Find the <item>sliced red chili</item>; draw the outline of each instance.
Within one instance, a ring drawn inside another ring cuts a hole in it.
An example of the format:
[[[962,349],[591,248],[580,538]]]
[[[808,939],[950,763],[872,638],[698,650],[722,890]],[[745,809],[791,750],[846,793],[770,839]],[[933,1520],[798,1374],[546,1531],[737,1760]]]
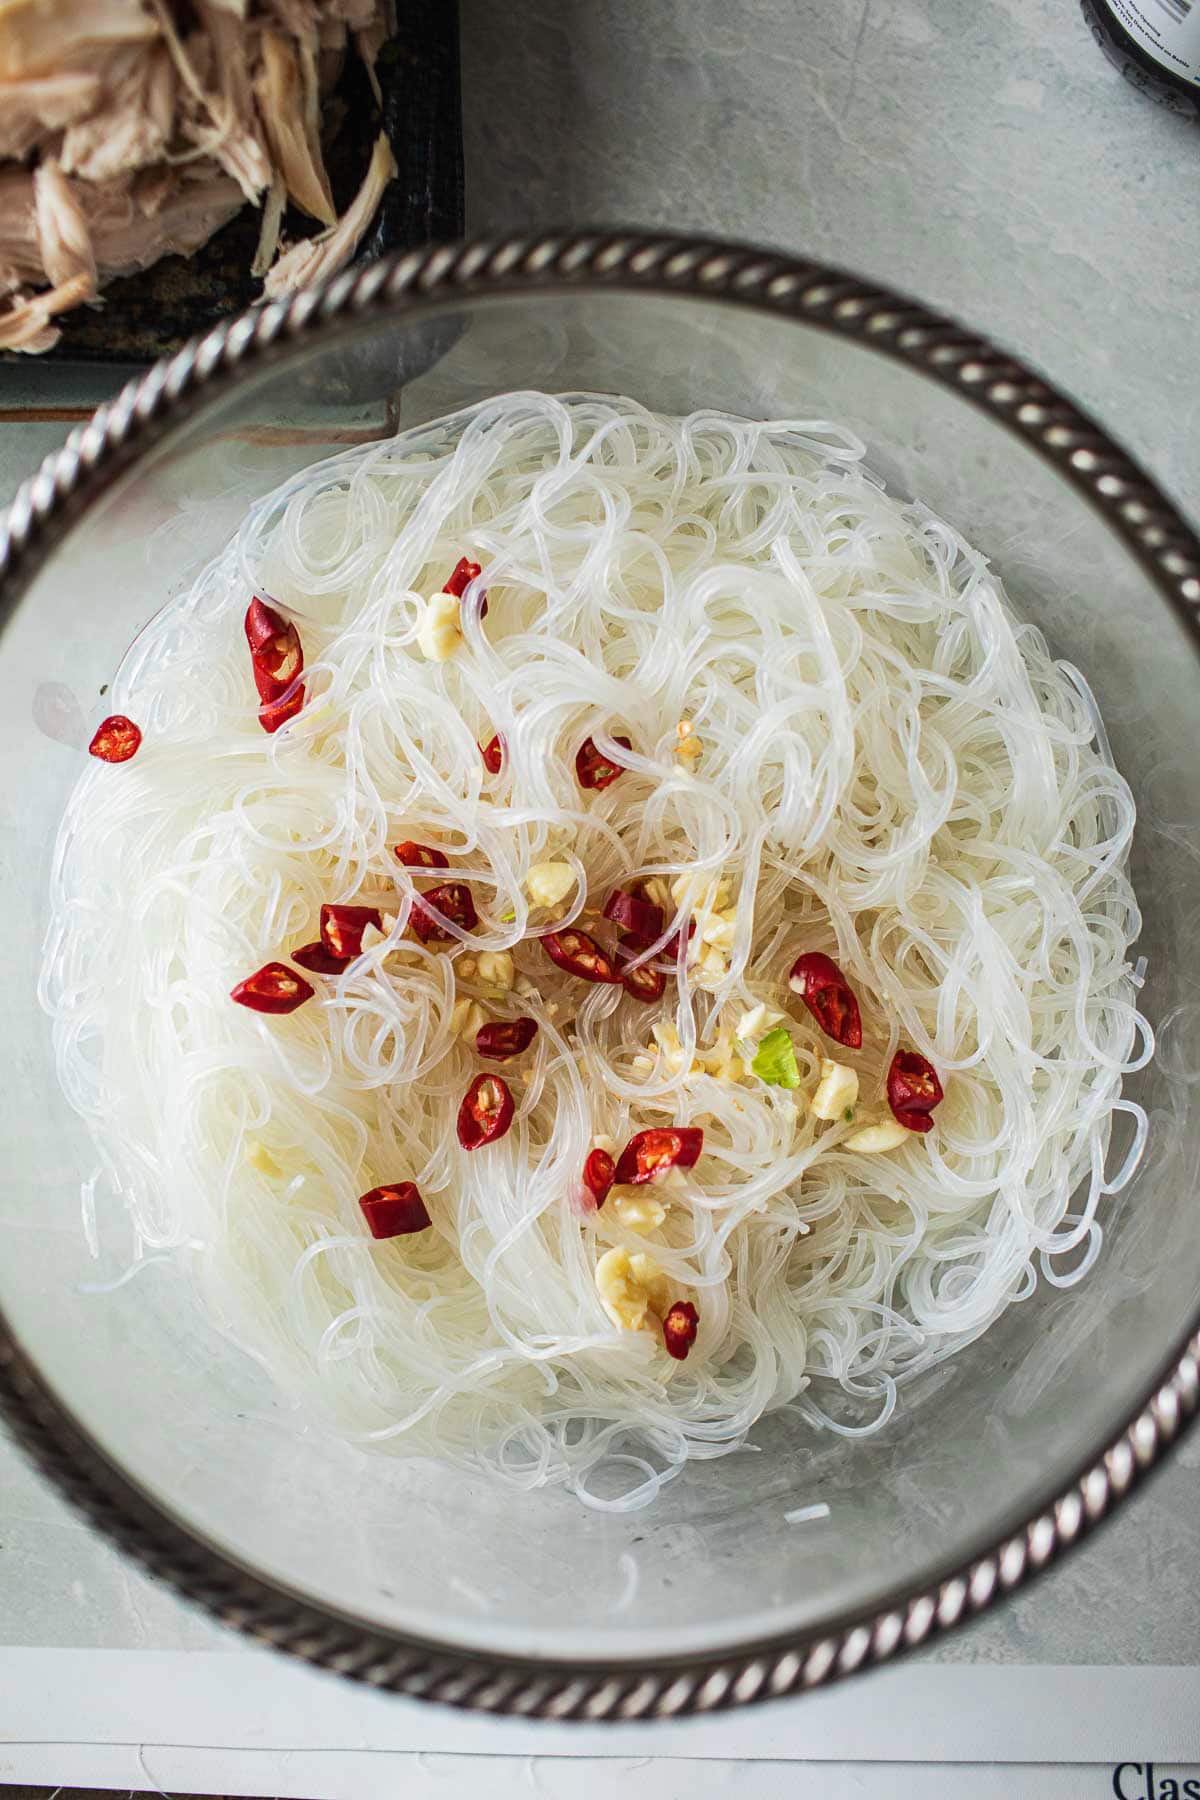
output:
[[[554,963],[568,973],[595,983],[615,984],[620,981],[620,976],[612,961],[591,936],[576,928],[567,928],[561,931],[545,934],[540,940],[542,947]]]
[[[303,652],[298,632],[294,624],[255,595],[246,613],[244,627],[251,654],[254,678],[262,702],[277,702],[302,671],[304,663]]]
[[[628,890],[617,888],[610,893],[604,907],[603,916],[617,925],[623,936],[636,940],[639,948],[644,948],[661,934],[663,927],[663,909]]]
[[[504,742],[500,734],[495,734],[486,746],[480,745],[481,756],[485,767],[489,773],[498,774],[501,770],[504,758]]]
[[[698,1311],[692,1302],[682,1301],[673,1303],[662,1322],[665,1347],[670,1355],[677,1360],[685,1360],[697,1336],[699,1321]]]
[[[823,1031],[837,1042],[850,1048],[861,1048],[862,1030],[858,1001],[839,966],[825,953],[805,953],[797,959],[789,974],[789,986],[800,995]]]
[[[373,1238],[383,1239],[412,1234],[428,1229],[432,1222],[417,1186],[410,1181],[376,1187],[360,1197],[358,1202]]]
[[[363,935],[368,925],[382,931],[382,915],[378,908],[352,905],[323,904],[320,913],[320,929],[322,941],[336,957],[353,958],[361,953]]]
[[[664,972],[647,964],[642,964],[632,968],[626,968],[621,975],[621,984],[634,999],[646,1004],[653,1003],[661,999],[665,990],[666,976]]]
[[[288,1014],[313,997],[315,990],[305,979],[281,962],[272,961],[238,983],[231,991],[231,997],[236,1003],[258,1012],[268,1014]]]
[[[395,847],[394,853],[399,862],[407,868],[446,869],[450,867],[447,856],[438,849],[411,841],[406,840]]]
[[[607,1152],[599,1147],[591,1151],[585,1161],[582,1178],[584,1186],[592,1196],[597,1209],[602,1207],[615,1181],[616,1176],[614,1158]]]
[[[637,1133],[626,1145],[617,1161],[615,1178],[618,1183],[637,1185],[650,1181],[674,1167],[691,1168],[701,1155],[704,1134],[702,1128],[672,1128],[653,1128]]]
[[[445,583],[443,591],[461,599],[469,583],[481,574],[481,565],[463,556],[459,561]]]
[[[503,1078],[490,1074],[481,1074],[472,1082],[460,1106],[457,1123],[457,1133],[460,1144],[468,1151],[501,1138],[511,1126],[515,1108],[511,1092]]]
[[[291,960],[307,970],[321,974],[332,975],[340,974],[353,958],[334,955],[322,941],[318,940],[298,948],[290,953]]]
[[[305,695],[304,685],[300,683],[293,690],[278,701],[266,702],[259,709],[258,716],[260,724],[266,733],[273,734],[298,713],[304,705]]]
[[[577,752],[575,762],[577,777],[581,786],[588,789],[604,790],[626,771],[623,765],[612,761],[601,754],[593,739],[588,737]],[[613,741],[626,750],[633,749],[629,737],[616,736]]]
[[[481,574],[481,565],[463,556],[459,561],[446,583],[443,591],[453,596],[461,599],[468,585]],[[488,601],[485,593],[481,596],[478,611],[481,620],[488,616]]]
[[[475,1041],[478,1054],[485,1058],[503,1061],[522,1053],[529,1048],[538,1031],[538,1024],[532,1017],[523,1016],[511,1021],[487,1023],[478,1030]]]
[[[110,763],[122,763],[132,758],[142,743],[142,733],[139,727],[124,715],[114,715],[105,719],[97,729],[88,747],[90,755]]]
[[[889,1106],[898,1122],[908,1130],[924,1133],[933,1128],[932,1112],[945,1096],[938,1074],[927,1059],[914,1051],[898,1050],[893,1059],[887,1075],[887,1094]]]
[[[414,903],[411,920],[416,935],[425,943],[433,939],[449,939],[451,934],[445,932],[441,924],[427,908],[426,902],[464,930],[472,930],[479,921],[470,887],[460,882],[447,882],[428,890],[423,897]]]

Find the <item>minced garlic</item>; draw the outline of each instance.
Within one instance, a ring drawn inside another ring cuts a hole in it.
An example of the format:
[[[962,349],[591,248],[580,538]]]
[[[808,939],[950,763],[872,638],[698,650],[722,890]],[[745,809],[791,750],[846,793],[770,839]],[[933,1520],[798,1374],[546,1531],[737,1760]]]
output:
[[[612,1190],[606,1202],[606,1211],[621,1225],[628,1229],[641,1232],[657,1229],[664,1223],[667,1209],[657,1200],[638,1187],[626,1189]]]
[[[535,904],[543,906],[556,906],[567,897],[576,883],[576,874],[572,865],[564,861],[552,861],[535,864],[529,868],[525,879],[525,887]]]
[[[473,1041],[480,1028],[487,1022],[487,1014],[478,1001],[468,998],[463,998],[456,1003],[452,1010],[450,1018],[450,1027],[452,1035],[467,1043]]]
[[[843,1148],[866,1154],[882,1153],[898,1147],[913,1135],[897,1121],[889,1119],[865,1126],[843,1142]]]
[[[460,602],[456,596],[443,592],[434,596],[425,604],[417,634],[417,644],[428,661],[442,662],[448,660],[462,643]]]
[[[604,1309],[612,1321],[622,1329],[637,1331],[644,1326],[648,1313],[660,1319],[669,1308],[669,1291],[666,1278],[656,1261],[645,1252],[630,1253],[622,1247],[615,1247],[604,1253],[596,1265],[595,1281]]]
[[[848,1109],[853,1109],[858,1100],[859,1080],[857,1072],[852,1068],[826,1058],[822,1060],[820,1068],[820,1082],[810,1102],[810,1109],[816,1118],[831,1121],[844,1117]]]
[[[280,1178],[284,1171],[260,1141],[252,1140],[247,1144],[244,1161],[260,1173],[271,1178]]]
[[[784,1018],[784,1014],[760,1002],[740,1015],[736,1024],[734,1034],[737,1038],[749,1043],[753,1043]]]
[[[515,976],[515,963],[510,951],[480,951],[477,960],[477,971],[480,982],[487,986],[507,990],[511,989]]]

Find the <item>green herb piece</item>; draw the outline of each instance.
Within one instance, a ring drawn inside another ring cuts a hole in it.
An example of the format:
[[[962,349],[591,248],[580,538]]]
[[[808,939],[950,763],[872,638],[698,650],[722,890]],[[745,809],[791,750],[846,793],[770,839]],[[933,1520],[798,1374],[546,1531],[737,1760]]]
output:
[[[778,1027],[765,1035],[761,1040],[751,1065],[753,1073],[769,1085],[777,1085],[787,1089],[796,1089],[800,1084],[800,1076],[793,1044],[786,1028]]]
[[[843,1117],[846,1122],[852,1122],[855,1116],[853,1107],[847,1107],[844,1111]]]

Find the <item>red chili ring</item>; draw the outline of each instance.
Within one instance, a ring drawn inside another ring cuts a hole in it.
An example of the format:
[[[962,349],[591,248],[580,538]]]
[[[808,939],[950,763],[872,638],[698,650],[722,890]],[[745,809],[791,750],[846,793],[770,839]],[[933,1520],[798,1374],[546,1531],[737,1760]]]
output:
[[[692,1302],[680,1301],[671,1306],[663,1321],[664,1344],[669,1354],[677,1360],[685,1360],[697,1336],[699,1321],[698,1311]]]
[[[373,1238],[384,1239],[417,1233],[430,1227],[432,1222],[417,1185],[410,1181],[396,1184],[376,1187],[360,1197],[358,1202]]]
[[[665,990],[666,982],[665,972],[648,964],[641,964],[636,967],[624,969],[620,977],[622,986],[631,997],[644,1004],[652,1004],[661,999]]]
[[[449,940],[451,935],[445,931],[440,923],[429,911],[426,904],[436,907],[442,914],[465,930],[472,930],[479,922],[471,890],[463,882],[447,882],[431,889],[414,902],[411,918],[412,929],[422,942],[433,940]]]
[[[614,762],[601,754],[592,738],[588,737],[580,747],[576,755],[575,763],[578,782],[583,788],[601,791],[605,789],[626,772],[624,765]],[[632,743],[628,737],[616,736],[613,741],[626,750],[632,750]]]
[[[450,865],[448,859],[443,852],[436,848],[417,843],[410,840],[406,840],[394,847],[394,855],[403,866],[415,868],[438,869],[448,869]]]
[[[143,740],[142,732],[138,726],[124,715],[112,715],[104,720],[97,729],[88,747],[89,754],[98,759],[113,764],[126,762],[135,755]]]
[[[617,1161],[615,1179],[620,1184],[639,1185],[652,1180],[674,1167],[689,1168],[695,1164],[703,1150],[703,1128],[687,1127],[655,1128],[642,1131],[629,1140]]]
[[[515,1020],[491,1022],[479,1028],[475,1041],[477,1053],[484,1058],[504,1061],[522,1053],[531,1045],[538,1031],[538,1024],[532,1017],[522,1016]]]
[[[837,963],[824,953],[805,953],[796,960],[789,974],[789,986],[800,995],[823,1031],[836,1042],[855,1050],[862,1045],[861,1019],[857,998]]]
[[[593,983],[616,984],[621,978],[612,961],[590,935],[573,927],[541,936],[540,942],[544,950],[554,963],[568,973]]]
[[[583,1185],[593,1197],[597,1209],[602,1207],[615,1181],[615,1165],[613,1157],[605,1150],[597,1148],[591,1151],[585,1161],[582,1176]]]
[[[453,596],[461,599],[468,585],[481,574],[481,565],[464,556],[459,561],[445,583],[443,591]]]
[[[320,911],[320,932],[322,941],[335,958],[350,959],[361,954],[363,936],[368,924],[382,931],[382,915],[378,908],[353,905],[323,904]]]
[[[887,1094],[889,1106],[898,1122],[912,1132],[927,1133],[933,1126],[932,1112],[944,1098],[942,1084],[932,1064],[923,1056],[913,1051],[897,1050],[887,1075]]]
[[[311,972],[328,975],[339,975],[349,964],[352,959],[348,957],[339,957],[330,952],[325,943],[318,940],[298,948],[290,953],[291,960]]]
[[[615,924],[624,936],[634,938],[642,948],[660,937],[663,927],[663,909],[628,890],[616,888],[609,894],[602,916]]]
[[[309,983],[281,962],[271,961],[235,985],[230,997],[238,1004],[260,1013],[279,1015],[289,1014],[314,996],[315,991]]]
[[[513,1098],[506,1082],[496,1074],[484,1073],[473,1080],[460,1106],[457,1122],[457,1136],[463,1148],[470,1151],[497,1140],[505,1135],[511,1126],[515,1109]]]
[[[253,673],[260,700],[266,703],[276,703],[291,687],[304,667],[303,651],[296,625],[255,596],[245,614],[244,629],[251,653]]]

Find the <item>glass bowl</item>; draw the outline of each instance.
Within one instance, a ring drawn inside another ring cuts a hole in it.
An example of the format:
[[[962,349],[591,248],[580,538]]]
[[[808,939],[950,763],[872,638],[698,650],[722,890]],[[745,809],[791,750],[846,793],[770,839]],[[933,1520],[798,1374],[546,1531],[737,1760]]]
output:
[[[655,237],[587,235],[439,248],[375,266],[224,325],[132,384],[25,485],[0,537],[0,785],[5,798],[0,910],[5,1006],[0,1118],[0,1399],[14,1432],[68,1496],[128,1551],[226,1622],[314,1662],[398,1691],[496,1711],[598,1719],[676,1715],[808,1688],[895,1654],[985,1607],[1054,1559],[1130,1491],[1197,1407],[1200,1297],[1197,1100],[1200,1095],[1200,780],[1200,545],[1167,500],[1110,439],[1049,385],[969,332],[849,275],[746,247]],[[307,1431],[261,1370],[210,1330],[173,1262],[155,1263],[122,1284],[120,1197],[94,1189],[102,1255],[90,1256],[79,1207],[95,1156],[57,1084],[35,988],[53,833],[116,665],[143,625],[227,538],[249,500],[330,451],[514,387],[626,393],[667,412],[709,406],[753,416],[829,416],[857,430],[893,491],[922,498],[994,559],[1015,602],[1089,678],[1140,811],[1132,874],[1144,908],[1145,1009],[1159,1032],[1159,1055],[1128,1087],[1152,1116],[1148,1149],[1133,1181],[1105,1204],[1103,1256],[1079,1289],[1040,1288],[958,1357],[911,1383],[892,1421],[875,1436],[847,1442],[776,1416],[753,1432],[761,1453],[693,1465],[644,1512],[598,1514],[559,1492],[518,1494],[427,1465],[362,1454]],[[815,1498],[829,1504],[828,1520],[788,1519]]]

